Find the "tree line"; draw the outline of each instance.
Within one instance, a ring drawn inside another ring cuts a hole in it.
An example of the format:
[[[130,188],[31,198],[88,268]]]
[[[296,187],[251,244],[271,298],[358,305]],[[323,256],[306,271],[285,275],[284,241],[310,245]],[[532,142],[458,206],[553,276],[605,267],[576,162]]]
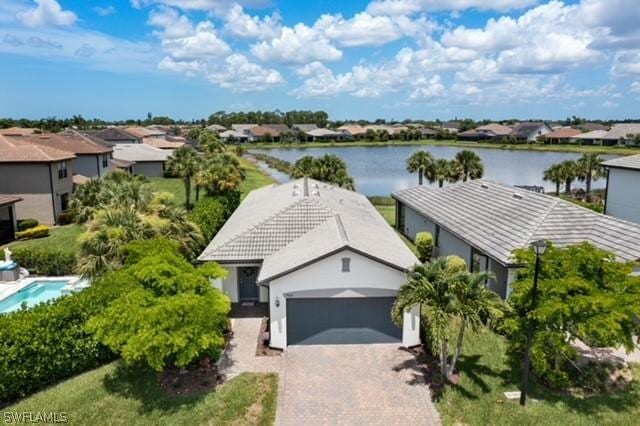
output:
[[[407,171],[411,173],[418,173],[418,183],[422,186],[424,177],[431,183],[437,182],[439,187],[443,186],[445,182],[455,183],[456,182],[482,178],[484,174],[484,165],[480,157],[474,152],[470,150],[463,150],[458,152],[452,160],[438,158],[434,158],[429,152],[420,150],[414,153],[407,159]]]
[[[576,160],[567,160],[553,165],[544,171],[543,180],[553,182],[556,186],[555,191],[555,195],[559,197],[561,185],[564,184],[564,192],[571,195],[571,187],[574,181],[578,180],[585,183],[585,196],[587,201],[591,202],[592,182],[605,176],[602,157],[598,154],[592,153],[586,153]]]

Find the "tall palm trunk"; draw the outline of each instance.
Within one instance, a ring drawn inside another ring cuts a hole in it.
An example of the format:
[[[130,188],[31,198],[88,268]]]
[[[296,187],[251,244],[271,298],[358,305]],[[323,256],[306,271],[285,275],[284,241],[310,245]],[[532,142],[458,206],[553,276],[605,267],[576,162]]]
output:
[[[559,196],[561,183],[560,181],[556,181],[556,186],[555,195],[558,196]]]
[[[586,176],[586,201],[589,202],[591,201],[591,191],[592,175],[591,170],[588,170],[588,172]]]
[[[188,176],[184,178],[185,191],[186,201],[186,206],[187,210],[189,210],[191,205],[190,201],[191,191],[191,178],[192,177]]]
[[[419,185],[423,185],[423,171],[421,167],[418,171],[419,183]]]
[[[440,345],[440,361],[441,373],[444,381],[448,379],[448,370],[447,366],[448,356],[448,343],[446,339],[443,339],[443,340]]]
[[[461,352],[466,323],[465,321],[462,321],[459,332],[457,341],[456,346],[455,352],[450,365],[448,374],[449,376],[454,373],[455,366]]]
[[[565,179],[565,192],[566,194],[570,194],[571,192],[571,187],[572,181],[571,179],[567,179],[566,181]]]
[[[442,188],[443,187],[444,179],[439,179],[438,182],[440,188]]]

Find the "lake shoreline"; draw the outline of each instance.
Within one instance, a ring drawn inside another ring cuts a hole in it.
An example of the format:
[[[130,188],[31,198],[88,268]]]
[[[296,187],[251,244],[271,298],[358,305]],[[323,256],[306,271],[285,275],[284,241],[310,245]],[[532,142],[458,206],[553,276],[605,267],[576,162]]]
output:
[[[360,141],[334,142],[313,142],[293,143],[289,144],[276,142],[270,143],[248,143],[241,145],[246,149],[294,149],[317,148],[331,148],[338,147],[342,148],[359,147],[390,147],[413,146],[450,146],[464,148],[482,148],[511,151],[553,152],[576,153],[595,153],[605,155],[629,155],[640,154],[640,148],[613,147],[574,145],[551,145],[529,144],[503,144],[483,142],[472,142],[448,140],[421,140],[417,141],[394,141],[382,142]]]

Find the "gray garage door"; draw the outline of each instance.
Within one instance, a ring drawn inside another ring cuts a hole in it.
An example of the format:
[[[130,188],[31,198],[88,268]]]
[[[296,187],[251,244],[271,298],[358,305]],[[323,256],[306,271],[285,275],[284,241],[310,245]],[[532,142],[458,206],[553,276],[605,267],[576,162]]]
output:
[[[289,345],[348,344],[379,343],[393,343],[401,341],[402,330],[392,322],[390,313],[394,298],[386,297],[382,298],[293,298],[287,300],[287,340]]]

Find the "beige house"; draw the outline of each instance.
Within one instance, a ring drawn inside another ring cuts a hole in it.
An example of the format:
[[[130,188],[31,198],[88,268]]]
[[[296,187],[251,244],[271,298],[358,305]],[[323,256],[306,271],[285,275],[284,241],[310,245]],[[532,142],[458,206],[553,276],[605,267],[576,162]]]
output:
[[[10,137],[0,136],[0,193],[19,197],[23,199],[15,204],[15,215],[18,220],[29,218],[34,218],[45,224],[55,224],[59,214],[68,208],[68,203],[71,196],[73,187],[72,176],[73,172],[72,162],[77,156],[72,153],[44,145],[31,143],[18,137]]]

